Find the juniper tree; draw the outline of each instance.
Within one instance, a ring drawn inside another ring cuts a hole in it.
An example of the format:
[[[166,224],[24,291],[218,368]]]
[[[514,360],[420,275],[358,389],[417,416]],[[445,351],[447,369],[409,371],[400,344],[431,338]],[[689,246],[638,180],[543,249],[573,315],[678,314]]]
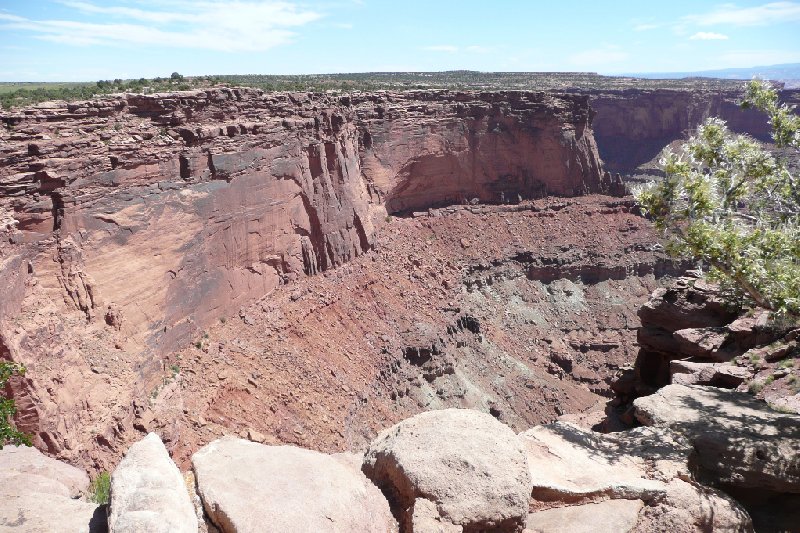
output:
[[[699,127],[694,135],[677,150],[668,151],[660,162],[666,178],[642,187],[634,193],[641,208],[650,216],[667,241],[667,249],[676,256],[697,260],[708,267],[707,276],[757,305],[794,319],[800,314],[800,179],[788,169],[785,162],[749,136],[733,134],[722,120],[712,117]],[[766,112],[773,131],[772,136],[776,147],[798,153],[800,149],[800,118],[794,113],[794,107],[779,103],[776,89],[759,79],[748,83],[742,107],[753,107]]]

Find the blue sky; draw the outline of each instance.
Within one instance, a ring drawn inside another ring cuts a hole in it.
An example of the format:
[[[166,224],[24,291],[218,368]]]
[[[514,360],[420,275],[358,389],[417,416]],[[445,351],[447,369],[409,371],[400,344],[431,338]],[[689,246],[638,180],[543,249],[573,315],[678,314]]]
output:
[[[591,71],[603,73],[684,71],[800,62],[800,1],[726,3],[680,0],[665,2],[638,1],[432,0],[363,0],[299,1],[287,0],[0,0],[0,81],[74,81],[165,76],[176,70],[187,75],[216,74],[289,74],[376,71],[427,71],[465,69],[488,71]]]

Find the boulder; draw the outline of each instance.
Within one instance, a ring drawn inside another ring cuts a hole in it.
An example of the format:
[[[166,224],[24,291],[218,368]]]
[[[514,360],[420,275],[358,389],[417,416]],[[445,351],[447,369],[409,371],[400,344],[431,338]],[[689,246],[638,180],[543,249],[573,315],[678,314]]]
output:
[[[421,413],[382,432],[368,447],[362,468],[366,475],[387,493],[405,529],[409,531],[415,509],[419,508],[418,498],[434,502],[440,522],[461,527],[468,531],[521,531],[524,527],[530,495],[530,476],[523,442],[512,430],[489,415],[477,411],[461,409],[447,409]]]
[[[43,533],[60,532],[78,533],[103,531],[104,513],[97,505],[76,499],[89,487],[89,479],[85,472],[54,459],[47,457],[33,447],[5,446],[0,452],[0,516],[0,531],[7,532]]]
[[[716,287],[699,279],[689,277],[679,278],[671,287],[655,289],[649,300],[639,309],[638,313],[643,327],[654,326],[672,332],[683,329],[690,328],[721,327],[727,324],[737,317],[738,310],[729,307],[717,292]]]
[[[644,425],[668,428],[690,440],[694,451],[689,459],[700,477],[741,488],[758,488],[779,492],[800,493],[800,416],[780,413],[769,408],[767,404],[745,393],[705,386],[668,385],[653,395],[635,399],[635,417]]]
[[[410,531],[413,533],[463,533],[463,527],[459,525],[454,525],[442,519],[435,503],[429,500],[417,497],[410,512],[411,516],[411,524]]]
[[[705,362],[701,363],[682,360],[674,360],[669,363],[672,384],[686,385],[705,384],[723,388],[735,388],[753,376],[752,372],[746,368],[727,363],[715,363]]]
[[[688,532],[711,531],[751,531],[751,519],[741,506],[723,493],[687,480],[691,479],[689,460],[692,450],[687,439],[667,428],[642,427],[620,433],[598,434],[568,424],[557,423],[538,427],[521,434],[527,445],[533,481],[531,507],[536,510],[528,516],[528,530],[546,532],[599,531],[683,531]],[[661,527],[662,523],[671,527]]]
[[[578,505],[552,508],[539,511],[529,514],[526,531],[532,533],[625,533],[633,531],[637,523],[640,511],[645,503],[641,500],[616,499]]]
[[[684,357],[697,357],[705,359],[720,360],[728,360],[733,356],[729,356],[723,349],[728,340],[729,333],[725,327],[708,327],[706,328],[688,328],[679,330],[674,332],[673,336],[677,343],[678,352]]]
[[[45,484],[51,486],[54,492],[72,498],[77,498],[88,489],[90,482],[88,475],[83,471],[70,465],[43,455],[37,448],[24,446],[5,446],[0,452],[0,476],[13,476],[20,475],[35,483],[41,483],[42,489]],[[0,490],[13,488],[12,484],[4,483],[0,485]]]
[[[724,493],[704,486],[692,481],[676,478],[667,485],[664,496],[644,507],[639,514],[639,519],[634,531],[643,532],[696,533],[702,532],[727,533],[753,533],[753,527],[751,518],[743,507]]]
[[[226,437],[208,444],[193,455],[192,460],[199,493],[208,516],[225,533],[268,532],[280,533],[289,531],[390,533],[397,531],[397,526],[384,496],[346,458],[340,459],[317,452],[290,446],[268,446],[240,439]]]
[[[150,433],[143,439],[132,445],[113,473],[111,481],[111,495],[109,519],[109,533],[135,533],[139,532],[158,533],[196,533],[198,528],[197,518],[181,473],[171,459],[160,438],[154,433]]]
[[[537,501],[553,501],[574,502],[593,497],[629,498],[650,500],[664,492],[664,483],[648,475],[648,464],[644,453],[634,454],[619,445],[627,445],[632,449],[637,441],[647,437],[641,429],[625,432],[626,440],[618,442],[615,437],[592,432],[568,423],[558,422],[553,424],[538,426],[519,435],[525,444],[532,483],[532,498]],[[681,451],[686,448],[678,442],[673,442],[668,432],[660,432],[658,436],[650,430],[654,439],[658,439],[664,447],[672,441],[678,462],[685,461]]]

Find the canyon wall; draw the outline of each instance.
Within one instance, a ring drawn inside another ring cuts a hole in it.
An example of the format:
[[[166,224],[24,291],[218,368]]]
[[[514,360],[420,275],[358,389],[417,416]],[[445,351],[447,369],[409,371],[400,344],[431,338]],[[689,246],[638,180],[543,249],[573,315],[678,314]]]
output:
[[[248,89],[223,89],[158,96],[134,96],[65,105],[47,104],[2,118],[7,127],[3,132],[3,162],[0,168],[0,208],[17,221],[18,238],[48,250],[48,261],[35,269],[56,279],[87,319],[103,313],[132,332],[145,330],[147,346],[169,351],[185,341],[196,328],[291,279],[337,266],[370,249],[375,221],[391,213],[473,200],[496,201],[554,194],[569,195],[600,191],[600,165],[592,136],[586,97],[525,93],[410,93],[336,97],[285,94],[270,96]]]
[[[590,96],[590,104],[596,114],[593,124],[594,135],[605,166],[609,171],[627,173],[656,158],[664,147],[674,141],[686,138],[700,124],[708,118],[714,116],[722,118],[734,132],[748,134],[762,141],[770,142],[770,128],[766,115],[757,110],[741,108],[739,104],[742,97],[742,91],[719,91],[702,90],[694,91],[661,89],[657,90],[626,89],[622,90],[582,91]],[[800,90],[783,90],[779,92],[781,100],[796,105],[800,100]]]
[[[21,429],[35,434],[37,445],[53,454],[89,462],[86,455],[113,447],[122,429],[143,424],[149,398],[168,391],[164,356],[202,336],[203,329],[286,283],[339,266],[373,248],[377,226],[389,215],[467,201],[506,202],[552,194],[571,195],[604,190],[587,96],[515,92],[485,93],[434,92],[380,93],[349,96],[263,93],[253,89],[214,89],[162,95],[125,95],[86,102],[44,104],[0,116],[0,220],[4,226],[0,270],[4,298],[0,304],[0,348],[3,357],[26,362],[31,372],[13,383]]]

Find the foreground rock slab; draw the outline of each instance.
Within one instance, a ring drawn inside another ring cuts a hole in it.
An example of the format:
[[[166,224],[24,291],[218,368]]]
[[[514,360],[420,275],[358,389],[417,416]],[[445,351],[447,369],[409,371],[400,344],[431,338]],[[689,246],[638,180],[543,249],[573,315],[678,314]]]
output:
[[[446,525],[461,526],[464,531],[520,531],[524,528],[530,492],[530,477],[523,443],[509,428],[487,414],[465,409],[448,409],[421,413],[382,432],[370,445],[364,459],[363,472],[387,493],[406,530],[410,530],[409,523],[436,520],[445,525],[440,529],[449,531]],[[421,507],[431,508],[418,499],[434,502],[439,517],[431,517],[428,512],[422,513]]]
[[[145,438],[131,446],[125,457],[114,471],[111,482],[111,502],[108,522],[110,533],[134,533],[138,532],[163,533],[197,533],[198,522],[181,473],[171,459],[160,438],[154,433],[150,433]]]
[[[626,454],[612,438],[579,428],[571,424],[559,422],[549,425],[537,427],[520,434],[526,446],[532,483],[532,494],[535,499],[541,500],[578,501],[585,498],[600,496],[619,498],[653,498],[664,491],[664,483],[654,479],[649,479],[646,460],[640,455]]]
[[[781,413],[773,410],[764,403],[745,393],[704,386],[668,385],[655,394],[634,400],[635,416],[642,424],[670,429],[688,438],[694,449],[691,459],[701,474],[718,482],[742,488],[759,488],[779,492],[800,493],[800,416]]]
[[[622,531],[675,531],[688,532],[711,531],[750,531],[752,527],[750,517],[738,503],[719,491],[692,482],[688,463],[691,450],[686,439],[666,428],[639,428],[622,433],[600,434],[562,422],[534,428],[520,435],[526,444],[532,479],[531,507],[535,511],[528,516],[528,530],[546,533],[584,531],[615,533]]]
[[[27,447],[5,446],[0,452],[0,532],[48,533],[55,532],[98,532],[104,529],[104,514],[97,505],[76,499],[88,488],[89,478],[83,471],[54,459],[45,456],[35,448]]]
[[[310,531],[344,533],[348,532],[387,533],[397,532],[397,525],[391,514],[388,503],[380,491],[346,460],[291,446],[269,446],[233,438],[223,438],[207,445],[193,455],[192,462],[200,495],[207,513],[216,526],[225,533]]]
[[[626,533],[634,530],[639,518],[639,514],[645,502],[637,499],[631,500],[621,499],[619,500],[608,500],[580,505],[547,509],[529,515],[527,528],[526,532],[537,533],[585,533],[610,532]]]

